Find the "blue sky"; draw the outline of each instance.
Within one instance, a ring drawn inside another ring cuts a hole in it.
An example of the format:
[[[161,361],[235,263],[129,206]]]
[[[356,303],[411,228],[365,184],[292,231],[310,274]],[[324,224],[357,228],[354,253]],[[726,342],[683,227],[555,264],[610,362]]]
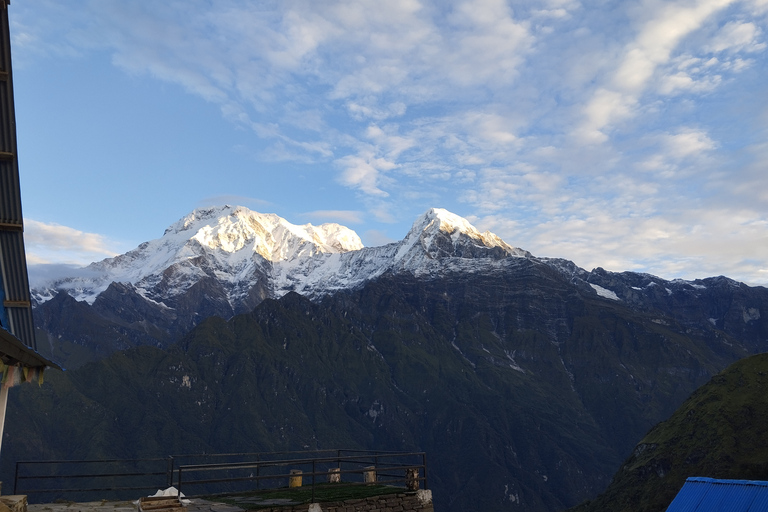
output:
[[[608,1],[545,0],[539,1],[318,1],[172,0],[153,2],[105,0],[19,0],[10,4],[19,157],[29,263],[86,263],[129,250],[144,241],[160,237],[166,227],[197,207],[229,203],[279,215],[296,224],[338,222],[356,230],[367,246],[401,239],[417,216],[431,207],[444,207],[537,256],[564,257],[583,267],[647,272],[667,278],[699,278],[723,274],[752,284],[768,285],[768,0]]]

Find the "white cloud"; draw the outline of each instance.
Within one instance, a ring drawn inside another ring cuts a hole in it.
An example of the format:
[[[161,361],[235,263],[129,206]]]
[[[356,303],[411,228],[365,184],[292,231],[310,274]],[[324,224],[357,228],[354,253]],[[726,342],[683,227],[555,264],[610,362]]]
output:
[[[569,259],[588,270],[599,266],[614,271],[630,270],[650,273],[669,279],[679,278],[692,279],[723,275],[755,285],[768,285],[767,267],[763,254],[768,242],[768,219],[762,213],[746,210],[722,210],[705,208],[688,211],[676,218],[617,216],[608,210],[571,218],[560,218],[523,229],[516,223],[511,223],[502,217],[485,217],[478,224],[494,231],[509,243],[531,251],[535,254]]]
[[[733,51],[742,51],[753,52],[760,51],[766,48],[766,44],[758,41],[759,36],[762,34],[762,30],[752,22],[743,22],[733,21],[725,24],[708,46],[708,50],[712,52]]]
[[[28,264],[41,264],[54,262],[81,265],[117,255],[116,245],[101,234],[88,233],[65,226],[49,223],[45,223],[25,218],[25,230],[24,237]]]
[[[701,130],[691,129],[684,129],[676,134],[663,136],[663,143],[667,150],[668,154],[677,159],[681,159],[692,156],[698,155],[715,149],[716,143],[709,137],[707,133]]]
[[[586,141],[601,143],[607,140],[606,130],[610,129],[612,125],[631,116],[636,112],[641,95],[647,88],[657,69],[670,61],[673,52],[683,38],[699,28],[710,16],[731,4],[735,0],[700,0],[692,5],[680,3],[668,3],[655,10],[653,18],[645,22],[634,40],[626,46],[616,71],[611,77],[607,84],[597,90],[584,108],[584,121],[575,134]],[[678,86],[684,85],[685,77],[679,77],[677,83],[667,81],[662,87],[667,92]]]
[[[357,155],[349,155],[335,161],[344,170],[338,179],[342,184],[349,187],[358,189],[364,193],[372,196],[381,197],[386,197],[390,195],[379,187],[386,179],[382,172],[391,170],[397,166],[396,164],[383,158],[375,156],[371,150],[363,151]]]
[[[479,85],[494,86],[507,84],[515,78],[516,72],[533,40],[528,27],[528,23],[515,20],[508,4],[503,0],[480,0],[461,2],[449,16],[449,21],[457,30],[452,33],[443,33],[450,50],[439,57],[446,59],[446,72],[453,82],[461,86]]]

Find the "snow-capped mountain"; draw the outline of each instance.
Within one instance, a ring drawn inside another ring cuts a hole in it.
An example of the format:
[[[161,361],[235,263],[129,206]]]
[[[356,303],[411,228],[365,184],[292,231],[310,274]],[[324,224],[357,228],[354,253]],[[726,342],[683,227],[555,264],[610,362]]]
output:
[[[39,304],[51,299],[60,291],[65,291],[78,300],[92,304],[113,282],[132,287],[137,294],[150,301],[172,308],[169,300],[186,292],[202,281],[210,279],[220,284],[232,309],[240,311],[242,305],[253,306],[254,289],[260,298],[279,297],[291,291],[314,296],[357,286],[386,272],[409,272],[416,275],[432,274],[451,269],[467,271],[478,270],[506,258],[528,258],[530,253],[511,246],[489,231],[482,234],[465,219],[442,209],[433,208],[417,219],[406,237],[400,242],[378,247],[364,248],[358,236],[351,230],[338,224],[294,225],[274,214],[260,214],[245,207],[228,206],[195,210],[168,228],[161,238],[147,242],[122,255],[91,264],[82,272],[47,283],[32,290],[34,300]]]
[[[533,295],[567,289],[576,295],[644,311],[688,311],[685,324],[732,330],[733,335],[753,338],[763,316],[761,292],[723,277],[692,281],[669,281],[647,274],[609,272],[599,268],[587,271],[566,260],[535,257],[521,249],[515,248],[490,232],[481,233],[466,220],[443,209],[430,209],[418,218],[402,241],[366,249],[355,232],[337,224],[296,226],[275,215],[257,213],[241,207],[225,206],[194,211],[167,229],[162,237],[144,243],[128,253],[92,264],[69,275],[32,288],[36,325],[51,338],[65,339],[104,353],[144,344],[166,346],[210,316],[228,318],[251,311],[264,300],[280,298],[293,291],[314,300],[343,291],[356,291],[377,280],[395,279],[425,284],[429,282],[453,283],[448,295],[462,293],[461,287],[484,281],[487,293],[497,285],[528,290]]]

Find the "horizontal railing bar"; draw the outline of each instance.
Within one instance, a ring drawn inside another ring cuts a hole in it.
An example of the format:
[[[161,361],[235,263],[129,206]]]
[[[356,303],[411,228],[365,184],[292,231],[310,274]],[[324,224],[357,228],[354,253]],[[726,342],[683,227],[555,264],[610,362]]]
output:
[[[24,490],[26,494],[35,493],[42,493],[65,492],[85,492],[108,491],[138,490],[152,489],[156,489],[156,486],[144,486],[142,487],[108,487],[100,488],[78,489],[68,489],[64,488],[60,489],[42,489]]]
[[[169,458],[149,458],[145,459],[95,459],[73,460],[54,460],[18,461],[17,464],[62,464],[85,463],[109,463],[152,462],[167,461]],[[297,459],[288,459],[266,460],[264,462],[296,461],[303,460],[320,462],[324,460],[352,460],[356,458],[355,456],[343,456],[341,457],[320,457]],[[170,458],[193,457],[215,457],[270,454],[272,452],[256,452],[252,453],[215,454],[181,455],[176,455],[170,456]],[[374,453],[379,453],[378,457],[392,457],[399,456],[404,457],[409,456],[424,455],[426,452],[371,452],[370,457],[375,457]],[[295,451],[291,452],[278,452],[278,454],[297,453],[306,453],[306,451]],[[312,453],[334,452],[337,450],[320,450]],[[362,449],[356,452],[364,452]]]
[[[152,476],[167,475],[166,471],[162,472],[144,473],[124,473],[102,474],[85,474],[63,475],[52,475],[30,476],[21,476],[17,477],[18,480],[35,479],[59,479],[82,478],[114,477],[143,476]]]
[[[295,451],[273,452],[240,452],[217,454],[192,454],[172,455],[171,457],[177,458],[188,457],[212,457],[210,458],[218,457],[254,455],[258,456],[263,455],[280,455],[296,453],[307,453],[307,450],[297,450]],[[322,450],[314,450],[308,453],[335,453],[339,450],[331,449],[324,449]]]
[[[84,463],[111,463],[118,462],[122,463],[137,462],[150,462],[167,461],[169,458],[149,458],[145,459],[98,459],[76,460],[53,460],[31,461],[18,461],[17,464],[61,464]]]
[[[343,449],[339,451],[358,453],[362,452],[367,453],[390,454],[406,454],[407,452],[394,451],[378,450],[365,450],[347,449]],[[411,452],[414,453],[426,453],[424,452]]]
[[[181,469],[184,475],[188,475],[190,471],[199,472],[206,471],[248,469],[270,467],[276,466],[255,466],[247,466],[232,468],[228,467],[220,468],[195,468],[189,469],[183,466],[176,470]],[[348,474],[361,474],[371,470],[364,467],[360,468],[350,469],[331,468],[339,470],[332,473],[341,475]],[[424,468],[424,465],[403,465],[401,466],[390,466],[383,469],[386,471],[403,470]],[[301,476],[326,476],[330,473],[329,469],[312,472],[303,472]],[[275,475],[260,475],[264,478],[273,478]],[[282,476],[291,476],[291,473],[283,473]],[[186,483],[191,481],[183,480]],[[373,469],[378,471],[378,468]]]
[[[198,464],[187,464],[176,466],[179,468],[189,469],[208,468],[231,468],[256,466],[279,465],[296,465],[300,464],[342,462],[365,464],[372,464],[375,460],[361,460],[356,456],[351,456],[347,457],[315,458],[293,459],[284,459],[264,461],[247,461],[228,463]],[[401,457],[422,455],[424,453],[413,453],[411,454],[397,454]],[[380,455],[379,458],[394,457],[397,455],[392,454],[390,455]]]

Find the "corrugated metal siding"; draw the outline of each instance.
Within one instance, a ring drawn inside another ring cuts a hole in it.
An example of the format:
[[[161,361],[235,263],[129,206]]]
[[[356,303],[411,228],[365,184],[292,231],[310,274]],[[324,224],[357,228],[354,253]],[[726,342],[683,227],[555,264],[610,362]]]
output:
[[[4,292],[4,303],[9,321],[9,331],[27,345],[36,350],[36,346],[30,301],[30,296],[23,233],[23,224],[16,141],[16,133],[13,90],[9,25],[7,0],[0,0],[0,246],[0,277]]]
[[[751,511],[768,511],[768,492],[763,492],[757,494],[754,501],[751,506]]]
[[[0,6],[0,46],[0,110],[0,225],[9,224],[21,227],[23,222],[20,191],[16,141],[15,113],[14,108],[9,24],[7,7],[4,1]]]
[[[693,477],[688,479],[678,494],[668,508],[666,512],[768,512],[768,482],[739,480],[721,480],[698,477]]]
[[[698,485],[692,484],[687,481],[683,486],[668,508],[667,511],[686,512],[694,512],[706,495],[708,488],[704,485]]]

